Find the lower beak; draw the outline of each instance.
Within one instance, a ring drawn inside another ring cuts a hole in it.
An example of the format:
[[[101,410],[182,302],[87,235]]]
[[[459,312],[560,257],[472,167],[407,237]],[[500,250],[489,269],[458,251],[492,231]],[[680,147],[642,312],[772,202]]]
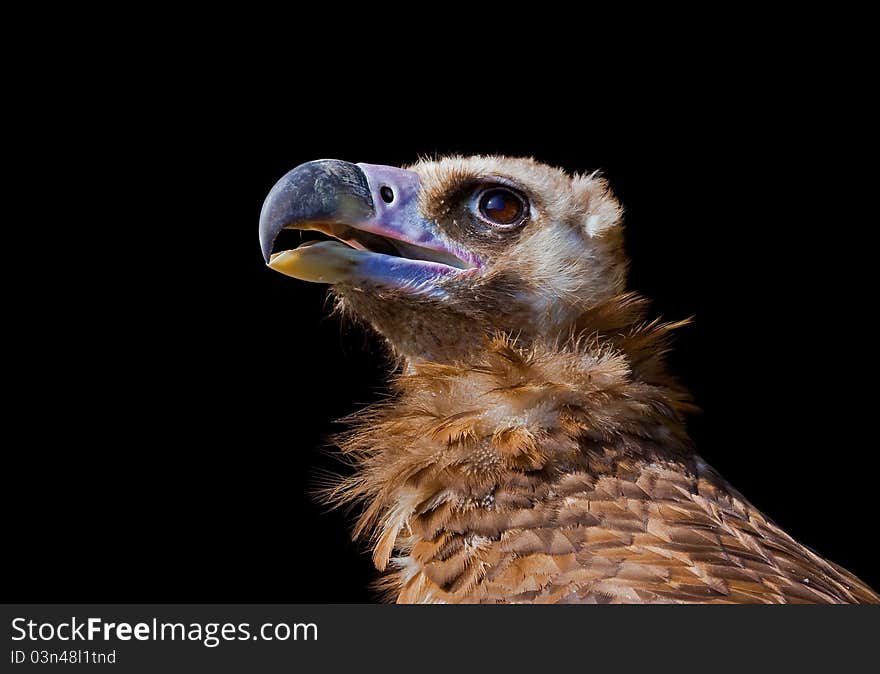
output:
[[[466,252],[442,235],[435,222],[423,218],[418,210],[419,178],[415,173],[392,167],[350,163],[336,160],[318,160],[301,165],[286,174],[271,190],[264,203],[260,219],[260,237],[262,252],[270,268],[293,277],[309,281],[328,283],[376,284],[397,287],[420,288],[450,274],[475,266]],[[295,249],[273,254],[273,247],[282,229],[315,230],[336,240],[310,241]]]

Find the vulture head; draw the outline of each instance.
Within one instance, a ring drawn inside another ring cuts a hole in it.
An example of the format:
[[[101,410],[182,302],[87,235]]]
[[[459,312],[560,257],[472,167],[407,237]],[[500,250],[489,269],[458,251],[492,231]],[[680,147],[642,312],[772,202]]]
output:
[[[484,345],[485,336],[500,332],[515,334],[519,340],[552,339],[565,335],[579,315],[623,291],[626,267],[619,227],[621,210],[604,181],[595,175],[571,175],[532,160],[501,157],[456,157],[420,162],[406,169],[333,160],[316,160],[294,168],[274,186],[265,200],[260,219],[260,242],[266,262],[274,270],[302,280],[332,284],[340,311],[370,325],[387,340],[395,354],[408,362],[450,362],[467,358],[470,352]],[[318,232],[318,237],[285,251],[283,230]]]

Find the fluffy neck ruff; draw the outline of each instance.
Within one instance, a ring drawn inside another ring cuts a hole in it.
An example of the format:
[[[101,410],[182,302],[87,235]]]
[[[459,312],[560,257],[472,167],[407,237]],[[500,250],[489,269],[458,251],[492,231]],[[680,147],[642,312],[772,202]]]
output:
[[[375,566],[385,571],[394,554],[395,570],[384,583],[396,596],[412,578],[414,549],[456,536],[456,512],[484,522],[469,527],[483,530],[487,538],[501,536],[493,525],[495,495],[514,485],[533,489],[557,483],[567,475],[599,474],[618,457],[643,457],[647,461],[677,460],[690,454],[690,443],[684,427],[684,415],[693,410],[688,394],[667,374],[662,361],[670,332],[684,323],[644,322],[646,301],[627,293],[585,313],[569,333],[555,340],[521,345],[509,335],[495,335],[473,361],[450,364],[423,363],[414,365],[393,381],[393,397],[352,417],[353,430],[338,439],[341,449],[357,470],[326,494],[333,504],[365,503],[354,536],[370,538]]]

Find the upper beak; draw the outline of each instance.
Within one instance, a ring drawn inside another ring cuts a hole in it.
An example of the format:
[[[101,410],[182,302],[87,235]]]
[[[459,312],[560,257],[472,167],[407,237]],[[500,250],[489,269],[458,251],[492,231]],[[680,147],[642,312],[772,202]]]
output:
[[[282,177],[269,193],[264,203],[260,218],[260,239],[263,255],[270,267],[285,274],[305,280],[330,283],[345,282],[369,282],[398,287],[420,287],[441,277],[477,265],[471,255],[442,234],[436,223],[421,216],[418,207],[420,180],[417,174],[394,167],[350,163],[337,160],[319,160],[302,164]],[[295,249],[273,254],[273,246],[281,230],[286,228],[320,231],[338,241],[309,242]]]
[[[360,168],[351,163],[335,160],[318,160],[303,164],[290,171],[275,184],[264,201],[260,217],[260,242],[264,258],[269,264],[273,243],[282,229],[311,222],[335,223],[365,221],[371,219],[375,212],[371,193],[365,176]]]

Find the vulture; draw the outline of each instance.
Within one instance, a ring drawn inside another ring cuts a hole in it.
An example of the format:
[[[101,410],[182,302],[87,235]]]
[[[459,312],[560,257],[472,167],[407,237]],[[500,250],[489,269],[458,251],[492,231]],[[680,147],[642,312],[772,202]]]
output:
[[[350,428],[336,443],[355,470],[325,490],[328,502],[361,505],[354,535],[369,542],[384,598],[401,603],[879,603],[880,596],[858,578],[798,542],[752,505],[698,455],[686,429],[686,416],[695,409],[689,395],[663,365],[671,332],[683,323],[651,319],[645,299],[625,288],[627,265],[622,239],[622,209],[600,174],[570,174],[530,159],[478,156],[423,160],[406,169],[325,159],[301,164],[282,177],[265,198],[259,225],[262,251],[269,268],[293,278],[331,285],[336,313],[371,327],[387,344],[395,365],[389,398],[350,417]],[[275,250],[285,228],[319,233],[293,250]]]

